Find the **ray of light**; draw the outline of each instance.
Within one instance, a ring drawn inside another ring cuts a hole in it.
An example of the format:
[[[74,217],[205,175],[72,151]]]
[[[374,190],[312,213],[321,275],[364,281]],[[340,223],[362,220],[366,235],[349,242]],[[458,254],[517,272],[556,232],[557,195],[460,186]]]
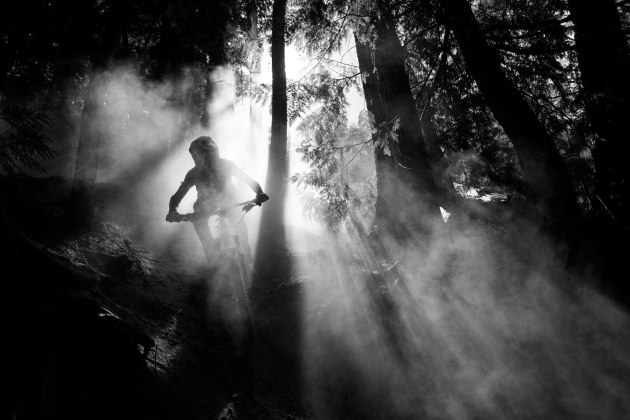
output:
[[[413,246],[396,247],[386,240],[374,245],[356,226],[349,225],[345,232],[320,242],[326,250],[316,257],[302,259],[300,269],[309,274],[305,284],[304,323],[305,391],[314,405],[318,418],[335,418],[344,412],[368,418],[466,418],[481,416],[486,418],[555,417],[566,414],[575,418],[619,416],[630,408],[621,397],[629,385],[616,375],[615,368],[630,373],[630,358],[624,350],[630,336],[626,329],[630,321],[627,315],[612,303],[585,287],[571,293],[561,286],[571,275],[559,265],[553,249],[542,246],[540,238],[526,238],[534,258],[508,247],[501,236],[473,227],[463,231],[447,232],[435,238],[430,248]],[[397,262],[386,257],[396,255]]]

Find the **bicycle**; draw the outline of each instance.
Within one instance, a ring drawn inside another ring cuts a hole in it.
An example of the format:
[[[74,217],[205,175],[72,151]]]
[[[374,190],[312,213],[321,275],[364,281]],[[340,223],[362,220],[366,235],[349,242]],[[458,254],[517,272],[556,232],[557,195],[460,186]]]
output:
[[[253,199],[208,212],[196,212],[183,214],[174,222],[195,222],[199,220],[209,221],[211,217],[217,217],[218,226],[217,232],[219,248],[217,254],[219,264],[214,265],[215,287],[224,286],[218,292],[219,298],[216,302],[229,325],[233,328],[233,332],[238,353],[243,347],[248,348],[247,343],[255,338],[255,332],[253,314],[248,292],[250,281],[250,274],[245,257],[239,235],[235,233],[234,229],[243,219],[246,213],[256,206],[261,206],[262,202],[257,199]],[[241,216],[239,221],[233,224],[229,217],[230,210],[241,207]],[[227,295],[231,299],[224,299]]]

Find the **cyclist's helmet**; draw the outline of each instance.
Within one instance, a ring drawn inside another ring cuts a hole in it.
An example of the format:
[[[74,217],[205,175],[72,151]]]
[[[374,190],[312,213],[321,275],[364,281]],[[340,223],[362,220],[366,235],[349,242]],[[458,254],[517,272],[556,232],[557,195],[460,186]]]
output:
[[[200,136],[192,142],[189,148],[189,152],[207,156],[218,156],[219,152],[218,147],[212,138],[208,136]]]

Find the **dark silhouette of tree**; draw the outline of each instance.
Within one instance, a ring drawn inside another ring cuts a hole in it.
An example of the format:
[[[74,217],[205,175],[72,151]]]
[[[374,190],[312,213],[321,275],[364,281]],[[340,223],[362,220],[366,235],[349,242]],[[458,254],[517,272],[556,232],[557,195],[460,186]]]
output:
[[[451,212],[457,212],[462,202],[453,192],[452,182],[457,182],[460,193],[470,188],[506,192],[513,196],[520,196],[524,192],[522,179],[513,146],[489,110],[472,77],[466,71],[460,52],[456,47],[448,25],[444,25],[432,2],[415,3],[413,7],[403,7],[399,12],[399,32],[407,54],[406,63],[414,97],[421,117],[421,124],[439,193],[441,205]],[[519,73],[525,87],[529,87],[539,80],[546,80],[543,75],[532,78],[531,60],[526,72]],[[513,57],[507,57],[505,67],[515,73]],[[496,12],[500,16],[511,16],[501,9]],[[494,13],[486,19],[495,19]],[[527,80],[523,75],[531,75]]]
[[[81,84],[80,78],[85,70],[85,58],[92,55],[101,38],[106,17],[104,11],[92,3],[72,0],[64,1],[53,0],[4,3],[0,15],[0,33],[3,40],[0,44],[0,88],[2,96],[15,104],[50,107],[46,111],[58,111],[67,91]]]
[[[287,130],[287,84],[285,59],[286,0],[277,0],[273,2],[271,47],[272,61],[271,133],[265,190],[270,197],[269,202],[263,207],[260,232],[258,266],[261,274],[269,272],[263,264],[269,265],[273,258],[286,254],[285,243],[284,209],[287,190],[288,177]]]
[[[466,68],[474,78],[489,107],[516,148],[524,176],[528,184],[530,196],[536,204],[540,205],[548,227],[559,233],[566,233],[579,216],[574,189],[569,174],[552,138],[515,86],[505,75],[501,67],[501,63],[495,49],[491,48],[484,39],[479,26],[467,1],[463,0],[442,0],[444,19],[452,29],[466,63]]]
[[[397,182],[382,182],[376,194],[388,194],[384,199],[398,211],[388,211],[390,220],[398,218],[390,228],[396,236],[403,237],[406,228],[427,232],[439,216],[438,192],[430,159],[424,139],[419,115],[411,90],[405,64],[406,54],[397,35],[395,23],[389,4],[384,1],[378,1],[376,8],[377,14],[372,23],[375,36],[370,64],[365,63],[365,46],[357,45],[362,49],[360,62],[368,69],[373,68],[374,76],[373,82],[367,77],[364,85],[367,89],[366,98],[373,108],[377,101],[380,109],[373,109],[376,126],[383,129],[387,139],[387,145],[393,160],[393,165],[377,151],[377,177],[387,177],[384,172],[393,169]],[[396,228],[396,222],[402,225]],[[376,95],[378,99],[371,99]]]
[[[421,129],[420,116],[413,96],[405,63],[407,55],[396,33],[396,20],[388,2],[380,1],[375,4],[366,2],[329,4],[318,2],[305,4],[294,19],[297,22],[309,22],[309,26],[301,30],[306,50],[318,55],[321,62],[327,54],[341,46],[340,41],[350,30],[354,31],[360,70],[368,110],[374,118],[377,201],[376,206],[376,223],[385,231],[391,231],[402,238],[408,228],[424,230],[439,217],[437,188],[431,163]],[[341,88],[350,84],[348,80],[356,80],[356,74],[342,79],[345,84]]]
[[[630,113],[630,52],[620,20],[615,0],[592,1],[586,0],[569,0],[568,5],[575,28],[575,42],[581,81],[583,86],[586,108],[593,129],[599,137],[594,152],[598,195],[618,220],[626,222],[630,208],[629,172],[626,160],[630,150],[628,139],[628,117]]]
[[[74,203],[78,206],[77,211],[89,220],[93,214],[94,187],[98,170],[99,150],[101,146],[102,136],[99,118],[100,101],[98,97],[98,77],[101,72],[106,70],[121,44],[123,26],[122,22],[125,11],[125,2],[120,0],[110,0],[109,5],[109,14],[100,45],[94,52],[91,62],[91,67],[87,92],[85,97],[75,164],[75,170],[71,195]]]
[[[436,108],[433,102],[435,94],[440,84],[444,84],[444,75],[446,71],[447,61],[450,54],[450,29],[445,28],[440,54],[440,58],[430,87],[424,88],[415,96],[420,112],[420,123],[427,150],[440,203],[452,211],[456,205],[456,199],[451,177],[448,171],[448,163],[444,154],[441,148],[440,140],[435,121]]]
[[[355,35],[355,42],[359,67],[362,77],[363,91],[367,109],[373,116],[373,130],[376,134],[373,138],[375,143],[374,152],[376,179],[376,194],[375,224],[387,230],[401,230],[400,222],[389,216],[396,213],[395,199],[397,194],[396,188],[395,163],[391,155],[386,152],[384,142],[379,141],[378,128],[384,130],[388,122],[384,107],[379,95],[375,70],[373,62],[373,48],[367,42],[363,42],[360,37]]]

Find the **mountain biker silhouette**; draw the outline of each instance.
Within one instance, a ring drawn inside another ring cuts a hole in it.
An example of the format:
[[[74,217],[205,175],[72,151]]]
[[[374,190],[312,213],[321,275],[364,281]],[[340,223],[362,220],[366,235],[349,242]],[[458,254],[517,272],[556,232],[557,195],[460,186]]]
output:
[[[171,222],[181,221],[181,216],[177,211],[178,206],[191,187],[195,186],[197,191],[197,199],[193,206],[195,213],[210,213],[219,208],[227,207],[232,204],[235,193],[235,189],[230,177],[238,178],[249,186],[256,194],[256,204],[261,204],[270,198],[262,190],[260,184],[235,165],[232,161],[220,157],[218,147],[212,138],[208,136],[200,136],[192,142],[189,149],[195,165],[192,169],[188,171],[182,183],[169,202],[169,212],[166,217],[166,221]],[[214,238],[208,225],[209,216],[194,220],[193,225],[203,247],[208,263],[212,264],[219,248],[219,242]],[[243,237],[247,254],[248,252],[246,229],[243,224],[239,224],[238,229],[239,236]],[[232,216],[236,216],[237,210],[232,212]]]

